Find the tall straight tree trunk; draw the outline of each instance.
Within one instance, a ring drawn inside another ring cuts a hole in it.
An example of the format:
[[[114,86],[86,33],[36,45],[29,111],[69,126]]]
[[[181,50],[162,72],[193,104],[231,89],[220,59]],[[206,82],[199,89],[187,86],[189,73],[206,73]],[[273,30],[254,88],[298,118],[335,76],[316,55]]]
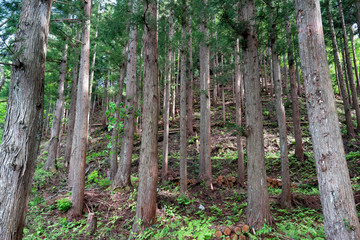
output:
[[[310,131],[312,136],[315,160],[318,178],[321,202],[323,209],[325,234],[328,239],[360,239],[360,228],[356,208],[344,151],[335,102],[327,59],[324,39],[319,0],[304,1],[300,0],[295,0],[295,4],[297,15],[298,38],[300,49],[300,57],[302,65],[305,84]]]
[[[212,188],[212,181],[211,158],[210,154],[211,152],[211,146],[210,123],[210,71],[209,66],[210,62],[209,57],[209,47],[208,20],[208,16],[205,9],[202,13],[200,25],[200,31],[203,35],[203,39],[200,45],[200,162],[199,179],[204,181],[208,187]],[[202,0],[205,7],[207,6],[208,2],[207,0]]]
[[[118,153],[119,133],[119,129],[118,125],[121,121],[120,116],[120,109],[116,109],[114,115],[115,120],[116,118],[116,125],[112,130],[112,138],[111,136],[112,142],[110,158],[110,174],[109,179],[114,180],[116,173],[118,169]],[[124,51],[124,60],[122,61],[119,78],[118,82],[119,88],[118,96],[117,97],[116,105],[118,108],[121,104],[123,100],[123,87],[125,76],[126,71],[126,67],[127,51],[127,46],[125,46]]]
[[[124,134],[123,141],[121,146],[119,166],[117,170],[113,184],[113,186],[119,187],[123,187],[127,186],[131,183],[130,179],[131,173],[131,164],[133,149],[133,144],[135,125],[136,92],[136,84],[137,48],[137,29],[136,25],[130,25],[130,30],[128,58],[127,64],[126,75],[126,89],[125,106],[126,110],[125,115],[127,116],[124,120]],[[137,2],[133,1],[131,6],[133,15],[136,13]]]
[[[89,104],[89,111],[88,118],[89,123],[88,128],[89,128],[88,132],[90,132],[87,134],[91,134],[91,120],[90,115],[93,110],[91,106],[92,96],[92,92],[93,84],[95,69],[95,65],[97,50],[98,32],[99,18],[100,8],[100,4],[98,3],[97,13],[96,17],[97,21],[95,28],[94,45],[92,49],[93,53],[91,66],[90,70],[91,69],[89,81],[89,100],[88,98]]]
[[[186,27],[187,23],[186,14],[187,11],[186,0],[182,0],[181,3],[182,12],[181,23],[181,74],[180,83],[181,81],[180,90],[180,193],[184,194],[187,190],[187,146],[188,142],[187,137],[187,119],[186,92],[187,85],[186,72],[186,66],[187,56],[186,51],[187,43],[186,45],[187,37],[187,31]]]
[[[342,48],[342,58],[343,62],[342,63],[344,78],[346,86],[348,99],[350,105],[353,105],[352,100],[350,88],[349,79],[348,73],[346,65],[346,60],[344,48]]]
[[[22,2],[18,28],[15,38],[13,52],[15,53],[13,62],[16,66],[12,66],[11,75],[10,92],[7,107],[7,113],[0,151],[0,239],[9,240],[7,239],[18,240],[22,239],[27,206],[41,138],[41,134],[43,116],[44,96],[44,85],[45,67],[50,14],[52,1],[23,0]]]
[[[289,98],[289,94],[288,83],[288,79],[287,70],[288,72],[287,65],[287,60],[285,55],[283,55],[284,71],[284,84],[285,92],[284,96],[285,94],[288,102]]]
[[[286,25],[286,32],[288,47],[287,53],[288,57],[289,69],[290,86],[291,90],[292,108],[292,115],[294,127],[295,149],[295,156],[299,161],[304,162],[304,153],[302,141],[302,132],[300,124],[300,117],[298,97],[298,89],[295,74],[295,65],[292,40],[290,22],[287,18]]]
[[[360,89],[359,80],[359,76],[357,62],[357,58],[356,54],[354,38],[355,38],[354,34],[355,34],[350,25],[350,32],[351,36],[350,37],[352,49],[353,60],[355,73],[356,81],[357,84],[356,85],[357,92],[359,95]]]
[[[245,0],[241,12],[243,19],[248,25],[244,34],[243,52],[244,56],[244,66],[245,70],[244,77],[245,87],[246,109],[245,113],[246,115],[247,145],[248,189],[247,222],[256,229],[260,229],[266,220],[269,224],[271,222],[269,200],[266,178],[264,150],[262,107],[261,105],[260,88],[260,81],[258,60],[257,37],[254,18],[255,16],[255,7],[254,0]]]
[[[162,171],[162,180],[167,180],[168,170],[168,157],[169,135],[169,127],[170,105],[170,93],[172,80],[173,50],[172,41],[174,34],[173,11],[174,10],[170,9],[169,20],[169,43],[167,59],[168,58],[167,72],[167,76],[165,82],[164,103],[165,103],[164,110],[164,129],[163,148]]]
[[[60,135],[61,123],[64,106],[64,84],[67,71],[67,57],[68,45],[66,42],[63,50],[63,54],[60,66],[60,73],[58,87],[58,98],[56,103],[55,112],[55,116],[52,127],[51,132],[51,136],[48,149],[48,157],[44,167],[45,171],[55,170],[56,161],[60,140],[59,142]]]
[[[330,8],[329,1],[330,0],[327,0],[326,3],[328,16],[328,20],[330,24],[331,35],[333,51],[336,68],[337,69],[338,69],[337,73],[337,77],[339,81],[339,86],[341,93],[343,101],[345,115],[347,131],[349,135],[351,138],[355,138],[356,136],[354,129],[350,110],[351,110],[351,107],[348,101],[346,90],[345,82],[343,74],[343,70],[341,65],[338,47],[337,43],[335,30]]]
[[[235,53],[235,83],[236,105],[236,123],[239,128],[243,127],[242,126],[242,114],[241,107],[242,109],[241,96],[241,90],[240,92],[241,86],[241,71],[240,62],[239,49],[240,51],[239,44],[239,39],[236,40]],[[243,187],[244,186],[245,178],[244,157],[242,139],[240,132],[238,132],[237,135],[237,139],[238,161],[238,180],[239,184]]]
[[[176,101],[176,87],[175,87],[177,82],[176,78],[179,73],[179,71],[177,67],[176,66],[176,53],[175,50],[173,54],[172,69],[173,75],[171,81],[172,86],[171,87],[172,91],[171,96],[171,113],[172,121],[176,120],[175,119]]]
[[[77,60],[79,59],[79,49],[77,45],[75,48],[74,55],[76,60],[74,64],[76,64],[75,65],[72,70],[72,80],[71,95],[70,106],[69,117],[66,142],[65,155],[64,160],[65,158],[65,165],[69,167],[69,180],[68,182],[69,186],[73,186],[71,185],[73,174],[72,176],[73,170],[73,166],[71,166],[70,161],[71,152],[72,148],[73,136],[74,131],[76,103],[77,93],[77,89],[78,71],[79,65]],[[80,40],[81,35],[79,30],[77,36],[77,40]]]
[[[359,133],[360,129],[360,110],[358,101],[358,97],[355,85],[353,73],[351,60],[350,57],[350,53],[348,45],[348,40],[345,22],[344,18],[342,5],[341,0],[337,0],[339,6],[339,10],[341,18],[343,34],[344,38],[344,46],[346,61],[347,65],[348,77],[350,85],[353,106],[355,110],[357,123],[357,130]]]
[[[225,96],[225,92],[224,87],[225,89],[225,85],[224,81],[221,85],[221,89],[222,103],[222,116],[223,122],[225,125],[226,117],[226,109]],[[223,54],[221,54],[221,75],[224,76],[224,61]]]
[[[187,86],[187,133],[190,135],[194,135],[193,122],[193,71],[193,66],[192,45],[192,38],[191,19],[191,15],[189,16],[188,25],[188,34],[189,38],[188,43],[189,65],[188,70],[189,78]]]
[[[83,10],[84,8],[84,15],[86,19],[83,26],[82,35],[82,42],[80,64],[78,86],[76,106],[76,112],[74,128],[74,132],[72,152],[70,161],[74,162],[72,191],[71,200],[73,208],[72,209],[72,217],[76,218],[81,217],[84,203],[85,179],[85,167],[88,132],[88,118],[89,76],[89,62],[90,40],[90,27],[91,5],[91,1],[84,1]]]
[[[103,100],[102,98],[102,125],[103,129],[107,129],[107,119],[106,112],[108,109],[108,85],[110,82],[110,75],[109,71],[111,70],[108,70],[108,77],[104,79]],[[109,64],[110,66],[110,63]]]
[[[157,181],[158,179],[158,146],[157,141],[158,105],[158,56],[157,33],[157,0],[149,0],[144,7],[146,10],[144,19],[145,23],[143,36],[144,66],[144,72],[142,128],[143,129],[142,133],[139,166],[139,183],[135,221],[134,220],[133,231],[136,232],[150,226],[155,222],[156,210]]]
[[[302,96],[303,94],[301,84],[300,77],[299,68],[299,64],[296,63],[296,66],[295,73],[298,89],[297,88],[298,94],[298,96]],[[296,57],[295,58],[296,60]]]
[[[1,65],[0,66],[0,93],[2,88],[2,87],[5,81],[5,74],[3,69]]]

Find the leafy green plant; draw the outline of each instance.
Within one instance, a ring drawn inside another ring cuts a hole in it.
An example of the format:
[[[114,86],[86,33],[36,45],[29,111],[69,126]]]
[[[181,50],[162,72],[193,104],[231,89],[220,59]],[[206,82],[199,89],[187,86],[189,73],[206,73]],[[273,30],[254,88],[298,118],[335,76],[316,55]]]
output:
[[[62,198],[57,200],[56,201],[56,205],[59,210],[63,212],[67,212],[72,206],[71,201],[67,198]]]
[[[98,179],[99,175],[98,177],[98,172],[99,171],[95,170],[89,174],[88,177],[88,181],[94,183],[98,183],[99,180]]]

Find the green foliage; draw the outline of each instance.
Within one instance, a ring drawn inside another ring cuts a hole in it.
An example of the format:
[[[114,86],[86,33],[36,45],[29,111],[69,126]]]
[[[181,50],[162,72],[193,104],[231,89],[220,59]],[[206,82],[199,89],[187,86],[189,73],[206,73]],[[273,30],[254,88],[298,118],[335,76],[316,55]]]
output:
[[[72,206],[71,201],[67,198],[62,198],[57,200],[56,201],[56,205],[57,209],[63,212],[67,212]]]
[[[92,183],[98,183],[99,180],[98,179],[99,175],[98,177],[98,172],[99,171],[95,170],[89,174],[88,177],[88,181]]]
[[[194,199],[190,200],[192,199],[190,199],[185,195],[181,195],[176,199],[179,204],[182,205],[188,205],[194,202]]]

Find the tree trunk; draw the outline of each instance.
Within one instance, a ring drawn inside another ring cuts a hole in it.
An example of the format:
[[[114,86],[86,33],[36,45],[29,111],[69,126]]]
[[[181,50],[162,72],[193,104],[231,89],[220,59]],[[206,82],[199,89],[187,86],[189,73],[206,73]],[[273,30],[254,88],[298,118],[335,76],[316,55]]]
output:
[[[239,48],[239,39],[236,40],[235,53],[235,81],[236,103],[236,123],[238,128],[242,128],[242,114],[241,107],[242,109],[241,96],[240,86],[241,84],[241,76],[242,78],[240,65]],[[238,161],[238,180],[239,184],[243,187],[244,185],[245,178],[244,157],[242,139],[242,137],[239,130],[237,134],[237,139]]]
[[[127,186],[131,184],[130,178],[131,174],[131,164],[133,149],[133,144],[135,125],[136,92],[136,84],[137,48],[137,28],[135,24],[130,26],[129,47],[126,74],[126,83],[125,112],[124,126],[124,134],[123,141],[121,146],[119,166],[117,170],[115,178],[112,186],[119,187],[123,187]],[[133,15],[136,13],[137,3],[138,2],[134,1],[131,6]]]
[[[67,42],[64,46],[62,60],[60,66],[60,74],[58,86],[58,97],[55,109],[54,119],[51,131],[51,136],[48,149],[48,157],[46,162],[44,166],[44,170],[48,171],[55,170],[57,154],[59,146],[60,141],[59,140],[60,136],[61,122],[63,113],[64,105],[64,85],[65,79],[67,72],[67,57],[68,45]]]
[[[2,88],[2,87],[5,81],[5,74],[3,69],[1,65],[0,66],[0,93]]]
[[[287,60],[285,55],[283,55],[284,71],[284,85],[285,91],[284,95],[286,96],[286,100],[289,101],[289,94],[288,83],[288,79],[287,70],[288,72],[287,65],[286,60]]]
[[[254,17],[255,17],[255,7],[254,0],[245,0],[241,13],[243,20],[249,24],[243,36],[244,40],[243,48],[245,73],[244,73],[246,108],[245,115],[246,113],[247,145],[248,186],[248,194],[247,219],[248,223],[258,229],[262,228],[265,221],[271,223],[269,200],[266,180],[266,176],[264,156],[264,149],[262,108],[261,103],[259,74],[258,57],[257,40]]]
[[[170,9],[169,18],[169,44],[168,53],[167,78],[165,81],[164,104],[165,102],[164,111],[164,127],[163,148],[162,171],[162,180],[167,180],[168,170],[168,155],[169,137],[169,133],[170,99],[170,95],[172,74],[173,58],[173,49],[172,42],[174,34],[173,11],[174,10]]]
[[[275,89],[275,102],[277,115],[277,119],[279,128],[280,148],[281,164],[282,190],[281,199],[281,206],[284,208],[291,208],[291,188],[290,190],[291,185],[289,173],[288,147],[287,144],[287,135],[286,122],[285,111],[282,100],[282,88],[281,77],[280,64],[278,56],[276,49],[276,42],[272,44],[272,56],[274,69],[273,69]]]
[[[177,69],[176,66],[176,53],[175,50],[173,54],[172,69],[173,74],[172,76],[171,83],[172,87],[171,85],[172,92],[171,97],[171,113],[172,121],[176,120],[175,119],[176,101],[176,87],[175,89],[176,83],[177,83],[176,78],[179,73],[178,67]]]
[[[350,37],[352,48],[353,61],[354,65],[356,81],[357,84],[356,85],[357,92],[359,95],[360,89],[359,80],[359,76],[357,64],[357,59],[356,55],[355,44],[354,40],[355,36],[353,35],[355,35],[354,30],[353,32],[351,25],[350,27],[350,31],[351,37]]]
[[[346,85],[347,93],[349,104],[350,105],[352,105],[352,101],[351,94],[350,90],[349,77],[346,65],[346,60],[344,48],[342,48],[342,60],[343,60],[342,64],[344,76],[345,83]]]
[[[85,172],[88,131],[88,113],[89,73],[89,62],[90,40],[90,27],[91,5],[91,1],[84,1],[84,15],[86,19],[83,26],[82,35],[82,42],[79,75],[76,108],[76,112],[74,128],[74,134],[72,152],[70,161],[74,161],[73,180],[71,201],[72,203],[72,217],[76,218],[81,217],[84,203],[85,177]]]
[[[108,78],[105,78],[104,81],[103,97],[102,102],[102,125],[103,129],[107,129],[107,119],[106,112],[108,109],[108,90],[107,92],[109,81],[110,83],[110,75],[108,71]]]
[[[329,1],[329,0],[326,2],[328,15],[328,20],[330,24],[331,35],[333,51],[335,64],[337,69],[338,69],[337,74],[337,76],[339,80],[339,86],[341,93],[343,101],[345,116],[346,121],[346,125],[348,133],[351,138],[355,138],[356,136],[353,125],[352,121],[351,112],[351,106],[349,105],[346,91],[345,82],[343,74],[343,70],[341,65],[338,47],[337,43],[335,30],[330,8]]]
[[[158,147],[157,143],[158,101],[158,56],[157,33],[157,28],[156,24],[157,20],[157,0],[149,0],[144,7],[146,9],[145,18],[145,23],[143,36],[144,60],[144,75],[143,98],[142,131],[139,167],[139,183],[137,203],[136,214],[132,231],[137,232],[151,225],[155,222],[156,210],[156,203],[158,172]]]
[[[92,59],[90,76],[89,83],[89,100],[88,98],[89,110],[88,118],[89,123],[88,128],[89,128],[88,133],[90,136],[91,132],[91,120],[90,115],[93,110],[92,109],[91,105],[92,97],[93,79],[94,79],[95,65],[97,49],[98,32],[99,18],[100,8],[100,4],[98,3],[97,13],[96,17],[97,23],[96,22],[94,41],[94,45],[92,49],[93,53]]]
[[[302,132],[300,124],[300,117],[298,97],[298,88],[295,75],[295,64],[293,50],[290,21],[287,18],[286,25],[286,34],[287,38],[288,48],[287,55],[288,53],[289,73],[290,83],[292,103],[292,115],[294,126],[295,149],[295,156],[299,161],[304,162],[304,153],[302,141]]]
[[[347,34],[343,11],[341,0],[337,0],[339,7],[340,16],[341,16],[343,34],[344,38],[344,46],[348,75],[350,84],[352,100],[353,106],[355,110],[357,123],[357,130],[359,133],[360,129],[360,110],[358,102],[358,97],[355,85],[352,67],[350,56],[350,51],[349,51]]]
[[[30,190],[41,138],[44,100],[44,82],[46,55],[49,26],[50,13],[52,1],[47,1],[23,0],[22,3],[18,31],[15,37],[13,52],[15,53],[13,62],[16,66],[12,66],[11,77],[10,90],[7,107],[7,113],[2,140],[0,147],[0,218],[0,239],[9,240],[7,239],[18,240],[22,239],[24,225]]]
[[[73,186],[71,184],[73,177],[73,163],[70,162],[72,147],[74,129],[76,109],[77,88],[78,72],[79,65],[77,60],[76,62],[75,60],[75,65],[72,71],[72,80],[71,95],[70,106],[69,117],[67,135],[66,144],[65,155],[64,160],[65,158],[65,165],[70,167],[69,168],[69,180],[68,182],[69,186]],[[76,61],[79,57],[79,53],[77,45],[74,52],[74,54]],[[77,40],[80,40],[81,35],[79,31],[77,35]]]
[[[119,132],[119,128],[118,126],[120,122],[120,109],[116,109],[114,115],[115,120],[116,118],[116,125],[112,130],[112,136],[111,138],[112,142],[110,158],[110,177],[109,175],[110,180],[114,180],[116,173],[118,169],[118,154]],[[123,92],[123,87],[125,76],[126,70],[126,66],[127,50],[127,46],[125,46],[124,51],[124,60],[122,61],[119,78],[118,82],[119,88],[119,90],[116,103],[117,108],[119,108],[120,107],[123,100],[122,98]]]
[[[322,203],[324,219],[324,228],[327,239],[360,239],[360,227],[356,209],[348,170],[344,150],[335,103],[335,99],[331,82],[325,47],[319,0],[305,1],[299,0],[295,0],[297,16],[298,38],[300,49],[300,57],[303,69],[307,102],[308,115],[311,135],[313,141],[314,155],[318,177],[321,203]]]
[[[189,67],[188,71],[189,77],[189,81],[187,85],[187,94],[188,92],[187,99],[187,133],[190,135],[194,135],[193,124],[193,66],[192,45],[192,37],[191,20],[191,16],[189,16],[188,26],[188,30],[189,42],[188,40]]]
[[[188,143],[187,136],[187,124],[186,126],[187,121],[186,116],[187,118],[186,93],[187,84],[186,73],[186,63],[187,59],[186,50],[187,43],[186,45],[187,37],[186,26],[187,22],[186,17],[186,0],[182,0],[181,3],[182,10],[181,23],[181,77],[180,82],[181,80],[180,91],[180,193],[184,194],[187,190],[187,147]]]
[[[200,31],[203,35],[203,39],[200,43],[200,162],[199,179],[204,181],[208,187],[212,188],[212,181],[211,158],[210,154],[211,152],[210,117],[210,73],[209,66],[210,62],[209,57],[209,47],[208,20],[208,16],[205,9],[201,14]],[[207,0],[203,0],[203,3],[206,9],[208,2]]]

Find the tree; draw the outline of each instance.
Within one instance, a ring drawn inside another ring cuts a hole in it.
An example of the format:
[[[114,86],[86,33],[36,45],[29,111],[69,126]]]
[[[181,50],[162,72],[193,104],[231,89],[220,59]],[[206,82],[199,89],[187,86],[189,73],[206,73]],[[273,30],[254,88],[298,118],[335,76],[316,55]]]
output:
[[[328,239],[360,239],[360,228],[347,166],[335,103],[335,99],[331,83],[329,66],[327,60],[321,16],[319,0],[305,1],[295,0],[296,11],[297,15],[298,40],[300,48],[300,56],[304,79],[307,101],[307,105],[310,130],[313,142],[314,155],[318,177],[320,196],[323,209],[325,234]]]
[[[163,148],[162,171],[162,180],[166,180],[167,179],[168,171],[168,158],[169,136],[169,127],[170,105],[170,95],[172,74],[173,56],[173,49],[172,42],[174,35],[173,11],[170,7],[169,14],[169,28],[168,32],[169,36],[169,43],[167,57],[168,60],[167,65],[167,74],[165,82],[164,91],[164,118],[163,116],[164,122],[164,129]]]
[[[158,56],[157,33],[157,0],[150,0],[145,3],[144,9],[145,23],[143,37],[143,57],[144,61],[143,98],[142,129],[139,170],[139,183],[135,221],[133,227],[134,232],[137,232],[154,223],[156,214],[156,197],[158,174],[158,148],[157,144],[158,102]]]
[[[286,120],[285,111],[282,99],[283,98],[282,87],[282,83],[280,65],[279,56],[278,54],[276,21],[272,21],[270,32],[271,54],[272,52],[273,69],[275,97],[276,112],[279,129],[280,146],[281,166],[282,187],[281,202],[281,206],[285,208],[291,208],[291,185],[289,171],[288,146],[287,143],[287,137]],[[270,2],[270,14],[271,18],[275,17],[274,13],[276,10]],[[286,65],[285,61],[283,65]]]
[[[186,91],[187,87],[186,70],[186,63],[187,57],[186,53],[187,27],[187,21],[186,17],[187,7],[186,0],[182,0],[181,3],[182,14],[181,17],[181,73],[180,80],[181,84],[180,89],[180,192],[184,194],[187,189],[187,146],[188,142],[187,137],[187,108],[186,101],[187,97]]]
[[[131,23],[130,28],[130,35],[128,45],[129,46],[128,55],[126,74],[126,87],[125,108],[124,131],[123,143],[121,147],[119,167],[116,174],[114,181],[113,186],[124,187],[130,184],[131,164],[133,149],[133,144],[135,125],[136,90],[136,80],[137,46],[137,27],[135,23]],[[137,9],[137,1],[133,1],[130,6],[134,15]]]
[[[203,0],[204,8],[201,14],[200,31],[202,34],[202,39],[200,43],[200,52],[199,56],[200,60],[200,162],[199,179],[205,181],[207,186],[212,187],[212,181],[211,158],[210,154],[211,152],[211,146],[210,123],[210,71],[209,66],[210,62],[209,55],[209,42],[208,25],[208,19],[206,7],[208,3],[208,0]]]
[[[57,153],[60,146],[60,137],[61,121],[63,113],[64,105],[64,88],[65,78],[67,74],[67,59],[68,45],[66,42],[63,50],[63,54],[60,66],[60,74],[58,88],[58,98],[56,104],[53,125],[51,131],[51,136],[48,149],[48,157],[46,162],[43,168],[48,171],[50,170],[54,170],[56,163]]]
[[[193,123],[193,82],[194,84],[193,77],[193,63],[192,42],[192,34],[191,23],[192,23],[191,19],[191,15],[190,14],[188,21],[188,34],[189,38],[188,43],[189,64],[188,68],[189,80],[187,86],[187,131],[189,135],[193,135],[194,134]]]
[[[331,1],[327,0],[326,3],[328,13],[328,19],[330,26],[331,37],[334,57],[336,68],[338,71],[337,75],[342,98],[343,100],[344,109],[346,122],[346,125],[348,133],[351,138],[355,138],[356,135],[354,130],[350,109],[351,111],[351,107],[348,101],[346,90],[346,84],[344,79],[343,70],[342,66],[341,65],[338,47],[337,43],[335,30],[331,12],[330,7],[330,2]]]
[[[13,51],[15,53],[11,73],[11,84],[4,130],[2,141],[0,148],[0,219],[0,239],[22,239],[24,225],[29,195],[31,189],[32,179],[35,168],[35,164],[40,143],[44,101],[44,81],[47,44],[49,29],[50,10],[52,5],[52,0],[41,2],[34,0],[23,0],[21,10],[20,18]]]
[[[360,110],[358,102],[358,95],[356,90],[351,61],[350,57],[350,53],[348,45],[348,41],[346,28],[343,11],[341,0],[337,0],[339,7],[339,11],[341,19],[341,24],[343,32],[344,42],[344,49],[345,53],[347,70],[348,74],[348,79],[350,84],[352,100],[353,106],[355,110],[356,114],[357,126],[357,131],[360,131]]]
[[[81,217],[84,203],[85,179],[85,172],[86,156],[88,132],[88,112],[89,104],[88,106],[89,76],[89,62],[90,40],[90,27],[91,5],[91,1],[84,1],[83,9],[85,18],[82,31],[82,42],[79,75],[76,108],[76,112],[74,130],[74,134],[72,152],[70,162],[73,162],[73,167],[75,168],[69,170],[73,172],[73,179],[71,200],[73,208],[72,211],[72,216],[75,218]]]
[[[247,147],[248,194],[247,217],[248,223],[258,229],[262,227],[265,220],[269,223],[271,222],[269,200],[266,179],[263,132],[262,111],[260,92],[260,83],[258,59],[257,36],[254,24],[255,10],[255,5],[253,0],[244,0],[241,10],[241,14],[244,26],[243,38],[244,72],[245,96],[245,104]]]

